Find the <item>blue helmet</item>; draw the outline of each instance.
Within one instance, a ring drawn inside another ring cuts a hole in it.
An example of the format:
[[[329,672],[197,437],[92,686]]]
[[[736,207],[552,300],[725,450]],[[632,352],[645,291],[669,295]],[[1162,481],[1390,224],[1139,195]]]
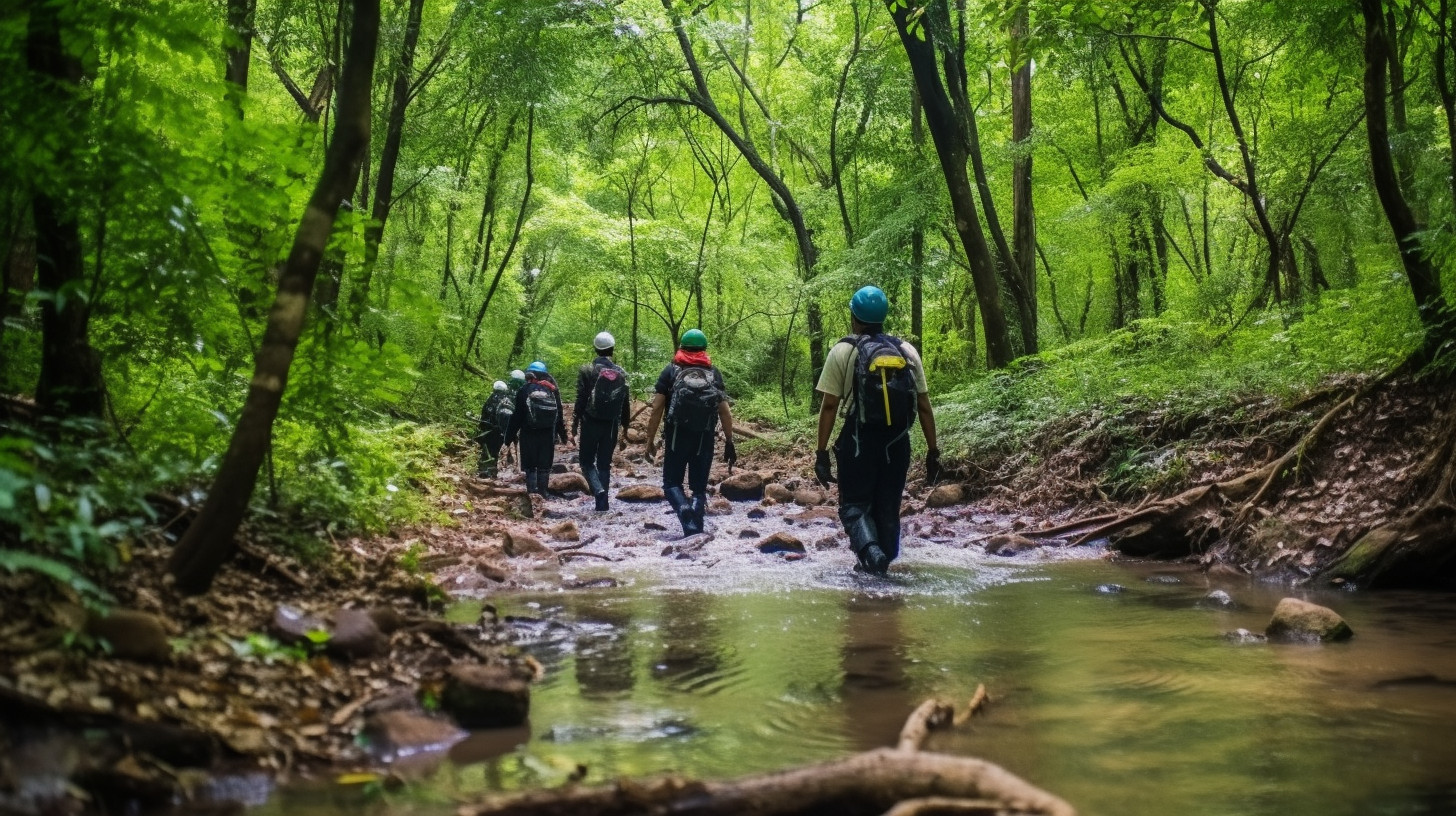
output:
[[[544,362],[536,361],[530,364],[527,368],[528,372],[536,374],[547,374],[548,372],[547,367]]]
[[[879,324],[884,322],[888,314],[889,306],[885,293],[879,288],[871,285],[859,289],[853,296],[850,302],[850,310],[852,315],[864,324]]]

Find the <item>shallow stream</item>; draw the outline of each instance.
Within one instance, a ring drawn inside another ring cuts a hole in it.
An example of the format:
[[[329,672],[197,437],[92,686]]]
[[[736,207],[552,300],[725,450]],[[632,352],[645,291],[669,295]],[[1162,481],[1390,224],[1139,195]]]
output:
[[[984,682],[994,700],[986,712],[958,731],[934,733],[925,749],[987,758],[1070,801],[1084,814],[1280,814],[1456,814],[1456,596],[1293,590],[1234,579],[1219,583],[1177,566],[1050,558],[1045,551],[1008,559],[923,541],[909,548],[886,581],[852,573],[843,548],[791,563],[766,556],[685,562],[646,558],[617,564],[575,561],[569,571],[580,580],[614,575],[620,587],[491,597],[500,614],[518,616],[518,639],[547,669],[533,692],[531,722],[522,729],[477,734],[402,788],[307,785],[286,789],[253,814],[443,814],[484,792],[559,785],[582,764],[586,783],[667,772],[716,778],[774,770],[892,744],[907,714],[928,695],[965,701]],[[1357,632],[1351,643],[1317,646],[1236,642],[1223,635],[1239,628],[1262,631],[1278,599],[1292,594],[1336,608]],[[1216,587],[1230,594],[1232,607],[1205,598]],[[466,604],[454,613],[469,618],[479,609]]]

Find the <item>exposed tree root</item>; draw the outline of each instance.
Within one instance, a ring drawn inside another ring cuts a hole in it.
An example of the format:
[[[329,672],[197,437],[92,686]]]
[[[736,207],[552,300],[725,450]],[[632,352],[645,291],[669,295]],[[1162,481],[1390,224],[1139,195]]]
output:
[[[1068,523],[1048,531],[1036,531],[1036,537],[1045,537],[1098,523],[1095,527],[1070,543],[1074,546],[1105,538],[1119,551],[1138,556],[1174,555],[1186,554],[1207,535],[1218,532],[1222,523],[1222,510],[1228,503],[1239,503],[1232,526],[1242,525],[1254,509],[1269,496],[1272,489],[1295,473],[1301,460],[1336,419],[1371,390],[1374,384],[1337,403],[1293,446],[1282,455],[1266,464],[1225,481],[1195,487],[1168,498],[1147,503],[1130,513],[1104,522],[1105,516],[1097,516]]]
[[[1401,518],[1376,527],[1365,534],[1323,572],[1323,578],[1350,580],[1366,586],[1428,586],[1456,582],[1456,410],[1452,410],[1430,454],[1422,465],[1416,484],[1432,486],[1425,497]]]
[[[928,699],[906,720],[897,749],[877,749],[832,762],[725,782],[702,782],[673,777],[640,783],[624,780],[610,786],[534,792],[494,798],[459,809],[460,816],[622,816],[629,814],[673,814],[677,816],[786,816],[806,814],[845,816],[926,816],[930,814],[1044,814],[1048,816],[1075,816],[1075,810],[1066,802],[983,760],[921,752],[917,749],[930,729],[957,721],[953,705]],[[986,700],[984,685],[978,689],[966,716]]]

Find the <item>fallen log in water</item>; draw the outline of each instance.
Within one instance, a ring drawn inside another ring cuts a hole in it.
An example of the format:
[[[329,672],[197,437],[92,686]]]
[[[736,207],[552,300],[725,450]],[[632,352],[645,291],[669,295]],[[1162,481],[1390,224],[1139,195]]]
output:
[[[910,716],[902,731],[898,748],[876,749],[831,762],[728,781],[706,782],[673,777],[643,782],[624,780],[608,786],[583,788],[572,787],[497,797],[460,808],[460,816],[623,816],[630,814],[673,814],[677,816],[789,816],[797,814],[835,814],[839,816],[906,816],[933,813],[1076,816],[1072,805],[985,760],[918,751],[929,730],[961,722],[949,704],[929,699]],[[983,686],[973,699],[965,717],[979,709],[986,699]]]

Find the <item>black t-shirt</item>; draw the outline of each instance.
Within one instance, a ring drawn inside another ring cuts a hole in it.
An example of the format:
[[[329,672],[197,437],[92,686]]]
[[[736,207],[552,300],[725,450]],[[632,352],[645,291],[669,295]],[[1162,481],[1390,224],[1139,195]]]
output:
[[[670,408],[671,402],[672,387],[680,366],[676,364],[668,364],[661,373],[657,379],[654,389],[655,393],[667,397]],[[714,367],[708,367],[713,373],[714,386],[726,396],[726,389],[721,372]],[[718,420],[716,413],[711,421],[708,430],[709,434],[716,433]],[[665,417],[663,428],[665,437],[671,424],[671,419]]]

